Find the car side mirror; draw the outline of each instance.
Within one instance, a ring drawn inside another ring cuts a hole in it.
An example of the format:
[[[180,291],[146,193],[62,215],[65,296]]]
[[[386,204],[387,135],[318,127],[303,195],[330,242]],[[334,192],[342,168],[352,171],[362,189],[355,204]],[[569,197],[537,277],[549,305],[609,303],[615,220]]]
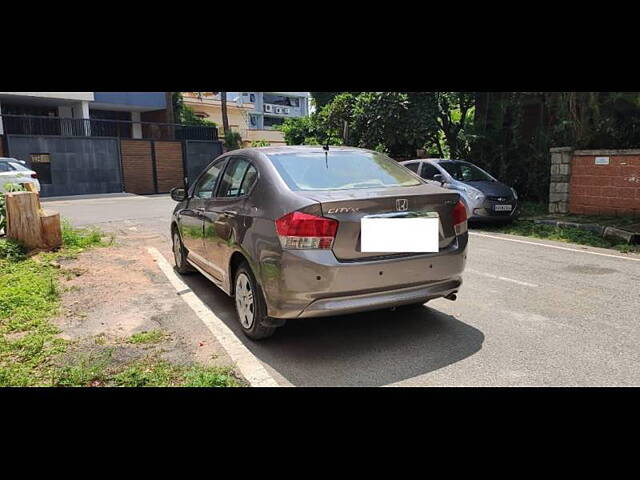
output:
[[[444,178],[442,174],[436,174],[434,175],[433,176],[433,180],[438,182],[442,184],[440,185],[444,185]]]
[[[170,191],[170,195],[173,200],[177,202],[181,202],[185,200],[187,197],[187,193],[185,188],[179,187],[175,187]]]

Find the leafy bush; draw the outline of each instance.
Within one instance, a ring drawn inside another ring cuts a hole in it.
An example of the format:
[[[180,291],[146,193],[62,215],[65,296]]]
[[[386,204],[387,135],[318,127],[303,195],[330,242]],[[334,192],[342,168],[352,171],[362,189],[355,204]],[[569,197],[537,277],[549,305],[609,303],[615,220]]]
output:
[[[241,148],[242,143],[242,139],[240,133],[231,131],[227,133],[226,132],[224,142],[225,140],[225,146],[227,150],[233,150]]]
[[[18,261],[24,259],[25,252],[23,246],[17,242],[9,239],[0,239],[0,259],[5,259],[11,261]]]
[[[257,147],[264,147],[272,145],[266,140],[261,140],[263,139],[259,140],[256,140],[251,142],[250,146],[254,148]]]
[[[6,206],[4,193],[0,191],[0,232],[6,230]],[[5,183],[3,187],[6,192],[24,191],[24,187],[22,185],[13,183]]]

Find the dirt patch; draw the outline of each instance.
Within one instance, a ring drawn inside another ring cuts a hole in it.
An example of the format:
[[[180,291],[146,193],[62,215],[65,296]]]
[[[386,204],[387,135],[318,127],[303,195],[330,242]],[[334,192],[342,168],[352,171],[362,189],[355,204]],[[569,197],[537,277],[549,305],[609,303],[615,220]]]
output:
[[[62,305],[61,314],[52,321],[62,330],[61,337],[74,341],[74,354],[83,352],[92,355],[105,349],[111,349],[113,362],[129,362],[151,355],[158,355],[163,359],[175,364],[199,363],[214,366],[227,366],[231,364],[231,360],[206,327],[178,295],[162,273],[146,248],[153,245],[166,255],[170,251],[165,236],[138,230],[120,231],[115,244],[109,247],[88,250],[74,259],[60,261]],[[166,332],[161,341],[153,344],[131,344],[126,341],[132,334],[155,330]]]

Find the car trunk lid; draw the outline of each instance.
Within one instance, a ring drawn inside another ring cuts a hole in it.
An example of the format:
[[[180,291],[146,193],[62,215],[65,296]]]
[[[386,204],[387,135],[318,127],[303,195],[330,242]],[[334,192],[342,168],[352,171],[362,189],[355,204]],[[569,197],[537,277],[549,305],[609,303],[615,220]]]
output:
[[[456,237],[453,222],[453,209],[459,198],[458,194],[433,185],[421,185],[413,187],[394,187],[324,191],[310,191],[297,193],[318,202],[321,208],[322,216],[337,220],[339,224],[332,250],[339,261],[359,261],[380,257],[380,253],[362,253],[361,245],[360,221],[364,216],[397,212],[436,212],[440,220],[439,246],[440,250],[448,247]],[[419,254],[396,254],[385,255],[385,257],[415,255]]]

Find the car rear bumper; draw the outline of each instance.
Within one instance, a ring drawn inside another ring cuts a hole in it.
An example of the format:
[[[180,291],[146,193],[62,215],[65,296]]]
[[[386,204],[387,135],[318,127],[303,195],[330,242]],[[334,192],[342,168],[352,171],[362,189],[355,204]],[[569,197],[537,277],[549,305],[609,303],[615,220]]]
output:
[[[445,281],[386,291],[339,297],[324,298],[314,301],[299,314],[297,318],[315,317],[348,314],[372,310],[387,308],[416,303],[423,303],[431,299],[447,296],[458,291],[463,281],[459,276]]]
[[[446,296],[458,290],[461,284],[461,275],[466,262],[468,235],[464,234],[456,239],[450,247],[434,254],[424,254],[357,262],[339,262],[331,250],[292,250],[282,252],[279,258],[265,259],[261,264],[261,281],[269,316],[276,318],[292,318],[337,315],[397,306],[426,301],[430,299]]]

